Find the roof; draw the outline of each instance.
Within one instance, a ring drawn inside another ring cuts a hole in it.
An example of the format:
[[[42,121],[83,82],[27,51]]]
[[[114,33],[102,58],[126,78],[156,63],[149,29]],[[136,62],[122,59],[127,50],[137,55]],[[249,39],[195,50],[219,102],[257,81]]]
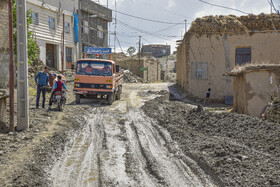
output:
[[[243,74],[244,73],[260,71],[278,70],[280,70],[280,64],[249,64],[251,65],[239,66],[235,67],[231,72],[228,72],[224,75],[229,76],[239,76]]]
[[[109,62],[113,64],[115,64],[115,62],[111,60],[101,59],[96,59],[88,58],[84,58],[86,59],[81,59],[77,60],[77,62],[82,61],[94,61],[105,62]]]
[[[211,34],[228,33],[235,34],[255,32],[271,31],[280,29],[280,16],[277,14],[260,14],[258,15],[252,15],[242,16],[238,17],[234,15],[222,16],[206,16],[201,18],[197,18],[195,21],[193,21],[188,33],[197,34]]]

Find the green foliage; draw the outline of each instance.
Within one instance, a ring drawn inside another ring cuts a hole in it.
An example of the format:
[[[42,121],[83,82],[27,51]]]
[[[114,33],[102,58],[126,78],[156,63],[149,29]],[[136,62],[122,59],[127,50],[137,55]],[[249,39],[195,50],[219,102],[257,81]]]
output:
[[[129,47],[127,50],[127,54],[130,56],[132,56],[136,51],[135,47]]]
[[[28,10],[26,14],[27,20],[27,40],[28,50],[27,48],[28,54],[28,64],[32,64],[37,58],[38,57],[38,53],[39,49],[36,42],[33,38],[33,31],[32,31],[29,29],[31,24],[33,23],[32,14],[31,10]],[[17,54],[17,32],[16,27],[17,29],[16,18],[16,0],[13,0],[13,26],[14,30],[13,30],[14,48],[15,54]]]

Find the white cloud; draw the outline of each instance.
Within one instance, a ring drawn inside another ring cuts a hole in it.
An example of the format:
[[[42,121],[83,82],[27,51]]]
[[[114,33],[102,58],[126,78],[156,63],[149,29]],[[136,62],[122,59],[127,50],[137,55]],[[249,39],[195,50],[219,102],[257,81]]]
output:
[[[167,8],[170,9],[176,6],[176,4],[174,0],[168,0],[168,4]]]

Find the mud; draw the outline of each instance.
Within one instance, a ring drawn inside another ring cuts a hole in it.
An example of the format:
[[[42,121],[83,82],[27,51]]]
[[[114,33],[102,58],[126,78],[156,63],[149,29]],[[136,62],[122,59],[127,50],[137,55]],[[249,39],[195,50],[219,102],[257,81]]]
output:
[[[34,96],[30,96],[30,128],[25,131],[7,134],[0,134],[0,179],[1,183],[0,186],[51,186],[52,181],[48,179],[48,172],[55,162],[65,150],[64,150],[69,143],[70,146],[72,137],[84,127],[85,117],[87,114],[87,110],[92,107],[89,105],[72,105],[74,98],[73,94],[68,94],[68,103],[64,108],[63,113],[56,111],[54,106],[52,111],[48,111],[45,109],[35,109],[35,100]],[[71,90],[71,85],[67,88]]]
[[[213,110],[209,111],[195,108],[185,103],[177,101],[171,101],[165,97],[159,97],[146,103],[142,108],[146,115],[158,121],[158,124],[169,132],[173,140],[178,143],[180,148],[184,154],[196,161],[201,168],[220,186],[280,186],[280,149],[279,145],[280,141],[280,124],[272,123],[243,115],[221,112],[217,113]]]

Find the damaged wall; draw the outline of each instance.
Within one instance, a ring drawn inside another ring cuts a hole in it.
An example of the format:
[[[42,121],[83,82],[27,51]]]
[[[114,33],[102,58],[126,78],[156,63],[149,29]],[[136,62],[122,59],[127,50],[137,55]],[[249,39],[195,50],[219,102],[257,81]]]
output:
[[[252,34],[210,34],[212,35],[206,34],[199,35],[187,33],[184,38],[181,45],[178,47],[177,64],[177,81],[178,85],[185,89],[189,96],[203,99],[208,88],[212,88],[211,98],[216,101],[223,102],[225,96],[233,96],[233,79],[222,75],[226,72],[230,72],[235,66],[236,48],[251,48],[251,64],[260,64],[264,63],[269,64],[279,64],[280,34],[272,31],[270,32],[260,32]],[[200,63],[208,63],[207,72],[201,72],[207,74],[207,79],[203,79],[199,76],[194,78],[192,75],[192,71],[197,71],[193,73],[199,74],[200,69],[195,69],[195,67],[191,67],[194,62],[198,68]]]
[[[234,91],[235,89],[234,96],[234,111],[242,114],[246,114],[251,116],[260,117],[264,110],[265,106],[267,106],[269,101],[271,100],[270,96],[276,94],[277,94],[277,89],[279,85],[280,81],[280,70],[272,70],[266,71],[257,71],[244,73],[239,76],[234,76]]]
[[[8,11],[8,0],[1,0],[0,3],[0,88],[6,88],[8,85],[9,78],[9,74],[6,72],[9,72],[9,32],[8,28],[9,30],[8,24],[9,26]]]
[[[161,67],[157,59],[151,58],[141,58],[140,62],[139,63],[139,59],[135,57],[128,57],[124,54],[118,53],[120,54],[113,54],[113,59],[116,63],[118,65],[123,69],[131,71],[134,74],[146,81],[152,82],[156,82],[162,80],[160,79],[161,71]],[[144,68],[148,68],[148,71],[144,71],[140,70],[144,67]]]

